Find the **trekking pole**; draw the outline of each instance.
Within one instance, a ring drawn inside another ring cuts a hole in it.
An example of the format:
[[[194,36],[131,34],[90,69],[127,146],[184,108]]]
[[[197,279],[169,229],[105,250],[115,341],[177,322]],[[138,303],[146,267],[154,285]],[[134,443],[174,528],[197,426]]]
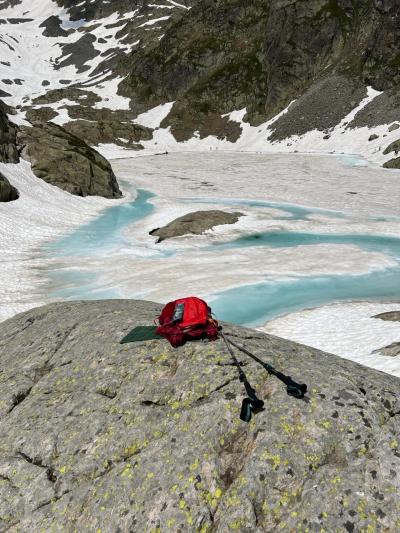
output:
[[[252,387],[248,381],[245,373],[242,369],[239,362],[236,357],[224,334],[220,331],[219,333],[223,339],[234,363],[238,370],[239,376],[239,380],[244,384],[246,392],[248,397],[243,399],[241,408],[240,419],[248,423],[251,419],[252,413],[256,413],[263,410],[264,402],[256,397],[256,391]]]
[[[226,338],[225,335],[220,332],[224,339],[233,346],[242,352],[247,355],[260,364],[271,374],[275,376],[280,380],[286,385],[287,393],[292,396],[299,399],[303,398],[307,390],[307,384],[300,384],[294,381],[291,377],[284,374],[278,371],[272,366],[270,364],[266,363],[250,352],[230,339]]]

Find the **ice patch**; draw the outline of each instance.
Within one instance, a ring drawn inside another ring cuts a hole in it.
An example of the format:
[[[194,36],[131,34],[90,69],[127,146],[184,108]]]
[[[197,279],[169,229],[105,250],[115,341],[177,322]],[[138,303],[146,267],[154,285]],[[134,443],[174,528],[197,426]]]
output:
[[[143,23],[137,27],[140,28],[146,26],[151,26],[157,23],[158,22],[169,19],[171,17],[169,16],[163,16],[165,17],[161,17],[154,19],[149,20],[144,23]]]
[[[161,123],[169,114],[175,102],[173,101],[168,103],[157,106],[144,113],[140,114],[133,122],[140,125],[154,129],[159,127]]]

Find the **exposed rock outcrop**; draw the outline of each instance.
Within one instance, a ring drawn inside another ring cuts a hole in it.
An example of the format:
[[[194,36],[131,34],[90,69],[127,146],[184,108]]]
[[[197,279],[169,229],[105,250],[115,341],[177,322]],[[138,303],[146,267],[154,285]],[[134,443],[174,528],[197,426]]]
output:
[[[88,112],[89,119],[86,118],[74,120],[65,125],[65,129],[71,133],[76,135],[83,139],[93,147],[102,143],[114,143],[119,146],[126,148],[139,150],[144,148],[139,141],[144,141],[152,138],[152,131],[148,128],[135,124],[129,121],[129,114],[121,112],[114,112],[105,110],[95,110],[92,113]],[[69,111],[70,117],[75,118],[74,111],[77,111],[78,117],[83,115],[82,108]]]
[[[383,166],[384,168],[393,169],[400,169],[400,157],[396,157],[398,158],[394,158],[384,163]]]
[[[59,113],[45,104],[51,104],[64,99],[71,101],[75,100],[76,104],[63,106],[72,120],[63,125],[64,129],[84,140],[87,144],[94,146],[104,143],[114,143],[122,147],[139,150],[144,147],[139,143],[152,138],[152,129],[133,123],[136,114],[128,110],[112,110],[105,108],[96,108],[95,104],[100,101],[100,97],[89,91],[69,87],[69,88],[53,90],[35,99],[35,107],[25,109],[27,119],[33,122],[41,122],[50,121]]]
[[[3,176],[0,171],[0,202],[6,202],[13,201],[19,198],[19,194],[17,189],[11,185],[5,176]]]
[[[27,312],[0,324],[0,530],[9,532],[62,530],[69,531],[212,532],[339,531],[399,531],[400,519],[398,496],[400,489],[400,411],[398,379],[308,347],[240,327],[226,326],[225,331],[239,337],[246,347],[292,376],[308,382],[310,394],[304,402],[287,395],[283,386],[254,363],[243,359],[244,369],[266,406],[248,425],[238,419],[243,390],[222,340],[208,345],[198,341],[173,350],[165,340],[119,345],[119,340],[135,325],[151,323],[161,307],[150,302],[118,301],[60,303]]]
[[[43,35],[47,37],[64,37],[68,36],[68,32],[62,28],[62,21],[58,15],[49,16],[45,21],[40,24],[39,28],[44,28]]]
[[[212,228],[219,225],[236,223],[243,214],[239,212],[231,213],[215,210],[211,210],[207,211],[198,211],[190,213],[176,219],[163,227],[152,230],[150,234],[158,237],[158,243],[164,240],[176,237],[190,234],[199,235]]]
[[[113,171],[108,161],[96,151],[79,138],[54,123],[37,123],[32,127],[21,127],[18,136],[18,143],[21,148],[21,156],[32,163],[32,169],[36,176],[73,194],[81,196],[94,195],[103,196],[107,198],[119,198],[121,194]]]
[[[379,353],[384,356],[395,357],[399,356],[400,354],[400,342],[396,342],[380,349],[374,350],[373,353]]]
[[[166,101],[175,101],[174,107],[161,125],[170,127],[177,140],[187,140],[197,130],[202,138],[211,133],[223,138],[232,127],[228,121],[221,123],[221,114],[228,113],[235,109],[247,109],[247,120],[253,125],[259,124],[279,113],[293,100],[311,90],[317,106],[313,113],[316,123],[326,122],[325,128],[336,125],[352,102],[358,103],[366,85],[396,94],[400,83],[399,58],[396,45],[400,37],[400,31],[397,22],[400,12],[399,2],[370,0],[314,0],[310,2],[288,2],[284,0],[265,0],[217,2],[213,0],[199,0],[180,20],[171,20],[160,42],[133,52],[123,63],[130,68],[130,75],[122,82],[120,89],[122,93],[132,98],[132,108],[139,113]],[[388,94],[376,102],[383,108],[374,115],[371,104],[366,117],[356,117],[357,121],[380,123],[382,115],[389,120],[399,120],[398,110],[393,109],[396,99]],[[345,97],[342,104],[337,95],[318,90],[319,84],[332,76],[346,77],[348,87],[342,82],[340,89]],[[300,110],[295,122],[295,129],[302,128]],[[333,109],[329,111],[329,93],[333,94]],[[351,93],[353,83],[355,88],[354,97]]]
[[[400,310],[398,311],[392,311],[381,313],[377,315],[373,316],[373,318],[378,318],[382,320],[389,321],[400,321]]]
[[[116,13],[129,13],[136,8],[139,9],[141,14],[146,14],[155,10],[151,8],[165,5],[162,1],[158,0],[114,0],[111,2],[106,2],[103,0],[83,0],[77,3],[76,0],[55,0],[57,4],[67,10],[72,20],[78,20],[83,19],[96,21],[96,19],[113,15]],[[196,0],[179,0],[180,6],[188,8],[194,4]]]
[[[19,160],[18,152],[16,144],[16,134],[17,130],[14,124],[9,121],[7,115],[7,109],[3,102],[0,101],[0,162],[11,163],[17,163]]]
[[[400,139],[395,141],[394,141],[384,150],[383,154],[386,155],[392,153],[392,152],[397,156],[400,150]],[[394,157],[383,164],[384,169],[385,168],[394,169],[399,169],[400,167],[400,157]]]

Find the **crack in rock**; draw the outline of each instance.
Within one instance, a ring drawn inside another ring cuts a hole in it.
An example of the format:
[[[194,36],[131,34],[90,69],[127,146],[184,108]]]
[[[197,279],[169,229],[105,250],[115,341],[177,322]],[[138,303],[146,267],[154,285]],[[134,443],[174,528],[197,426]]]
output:
[[[35,512],[51,504],[53,504],[62,498],[62,497],[71,492],[71,490],[67,490],[62,493],[62,494],[54,496],[53,498],[41,504],[32,511],[33,512]]]
[[[12,405],[8,411],[7,414],[11,413],[12,411],[26,399],[32,391],[33,385],[32,386],[25,390],[26,391],[21,391],[14,395],[12,401]]]
[[[57,481],[57,477],[55,473],[55,471],[51,466],[45,465],[43,464],[42,460],[38,459],[34,459],[30,457],[22,451],[17,451],[18,455],[24,459],[28,463],[43,469],[46,469],[47,478],[51,483],[55,483]]]
[[[63,336],[63,337],[56,345],[51,356],[40,366],[34,370],[33,378],[29,378],[33,384],[30,387],[18,392],[14,397],[13,395],[12,404],[6,414],[10,414],[15,408],[28,398],[32,391],[35,385],[39,383],[41,379],[47,375],[53,370],[54,366],[50,365],[50,362],[64,344],[72,332],[77,326],[79,324],[74,324]],[[34,321],[29,323],[31,324],[35,321]]]
[[[227,386],[234,381],[238,380],[239,378],[236,376],[235,376],[214,389],[213,389],[206,394],[198,398],[197,397],[196,403],[199,402],[203,401],[209,398],[210,396],[226,387]]]

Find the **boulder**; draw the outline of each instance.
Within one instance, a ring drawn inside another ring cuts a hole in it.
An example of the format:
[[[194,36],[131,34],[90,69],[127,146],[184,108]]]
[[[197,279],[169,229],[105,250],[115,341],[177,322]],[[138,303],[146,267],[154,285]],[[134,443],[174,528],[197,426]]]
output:
[[[256,364],[238,353],[249,379],[266,406],[247,424],[238,419],[244,389],[221,339],[213,343],[193,342],[174,350],[165,339],[121,345],[119,341],[133,326],[152,323],[161,306],[148,302],[115,300],[111,301],[58,303],[23,313],[0,324],[0,530],[15,533],[22,531],[203,532],[348,531],[399,531],[400,452],[399,379],[302,345],[237,326],[224,325],[224,330],[247,348],[297,380],[307,382],[310,394],[302,401],[287,395],[283,385]]]
[[[7,108],[4,103],[0,101],[0,162],[11,163],[17,163],[19,160],[18,152],[16,144],[16,135],[17,129],[15,125],[10,122],[7,116]]]
[[[383,154],[386,155],[392,152],[393,152],[397,155],[400,150],[400,139],[394,141],[384,150]]]
[[[384,356],[395,357],[397,357],[400,353],[400,342],[396,342],[387,346],[373,351],[372,353],[379,353]]]
[[[219,225],[236,223],[243,214],[238,212],[231,213],[215,210],[210,210],[208,211],[198,211],[190,213],[178,218],[161,228],[157,228],[151,231],[149,235],[154,235],[158,237],[157,243],[167,239],[190,234],[199,235],[212,228]]]
[[[394,158],[384,163],[383,166],[384,168],[395,169],[400,169],[400,157],[396,157],[398,158]]]
[[[19,198],[19,194],[17,189],[11,185],[5,176],[3,176],[0,171],[0,202],[6,202],[13,201]]]
[[[372,318],[376,318],[387,321],[400,321],[400,310],[398,311],[392,311],[381,313],[372,317]]]
[[[33,171],[36,176],[51,184],[59,187],[66,191],[79,196],[96,195],[108,198],[117,198],[121,196],[116,178],[109,162],[95,150],[88,145],[84,141],[54,123],[36,123],[31,127],[21,127],[18,136],[18,143],[21,149],[21,156],[31,162]]]

